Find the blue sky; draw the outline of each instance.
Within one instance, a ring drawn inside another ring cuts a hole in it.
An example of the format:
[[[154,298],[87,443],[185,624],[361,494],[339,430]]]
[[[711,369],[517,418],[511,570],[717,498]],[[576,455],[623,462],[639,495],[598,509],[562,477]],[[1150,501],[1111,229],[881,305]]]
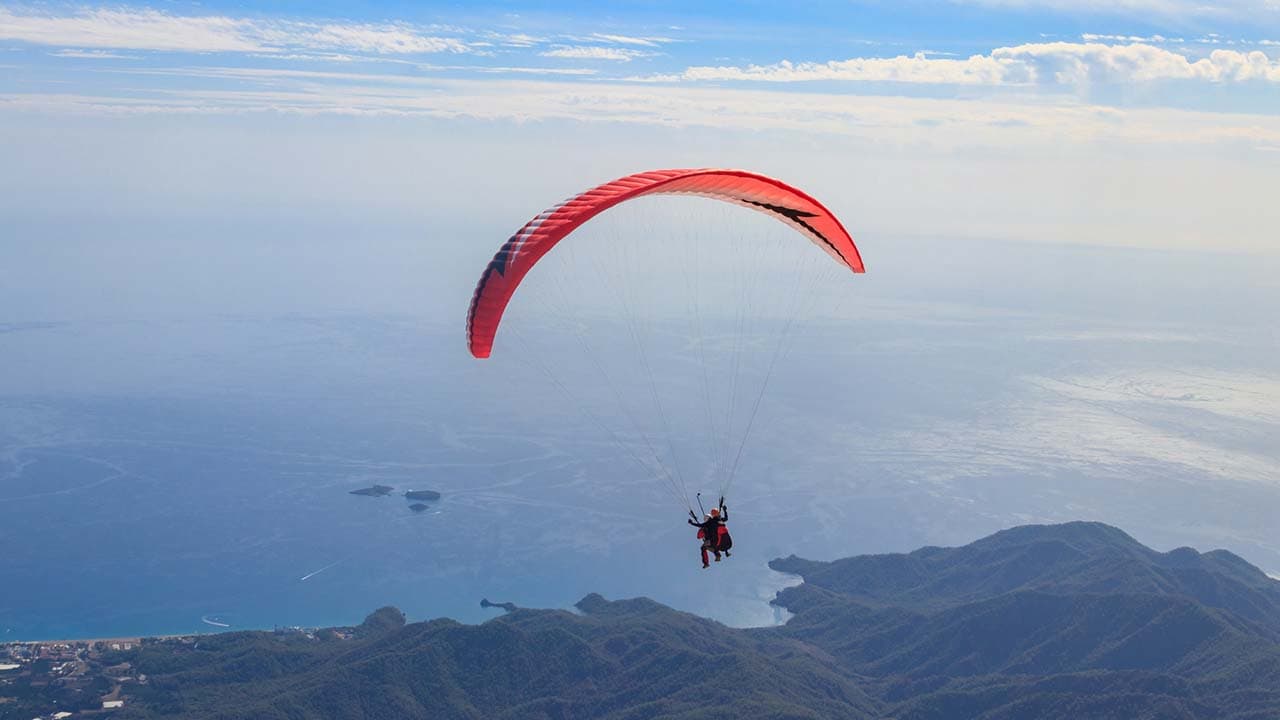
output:
[[[957,0],[950,2],[816,2],[803,5],[752,2],[689,7],[681,3],[496,3],[485,7],[434,3],[184,3],[87,5],[0,3],[0,40],[6,51],[5,101],[18,107],[78,107],[90,97],[111,107],[136,106],[140,98],[162,101],[148,109],[294,107],[319,112],[356,108],[372,112],[457,112],[458,108],[408,104],[384,97],[344,103],[340,98],[291,97],[285,90],[305,85],[427,88],[446,79],[541,80],[638,89],[647,83],[682,88],[717,86],[854,95],[957,97],[1065,97],[1125,105],[1276,112],[1274,85],[1280,82],[1280,10],[1272,0],[1236,0],[1211,6],[1183,0],[1122,0],[1118,2],[1062,2],[1058,0]],[[218,94],[230,87],[259,91],[250,97]]]

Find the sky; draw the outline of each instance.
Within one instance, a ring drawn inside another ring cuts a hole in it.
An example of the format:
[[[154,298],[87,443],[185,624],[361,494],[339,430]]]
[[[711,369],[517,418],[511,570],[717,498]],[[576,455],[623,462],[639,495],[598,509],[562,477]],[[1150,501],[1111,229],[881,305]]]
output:
[[[1275,0],[998,0],[690,3],[178,2],[87,4],[0,1],[0,545],[52,528],[71,536],[87,527],[110,539],[111,562],[84,556],[78,542],[28,546],[0,569],[37,582],[44,566],[88,561],[93,567],[28,602],[0,598],[0,624],[21,633],[177,631],[238,612],[251,625],[342,622],[391,600],[421,619],[444,611],[473,620],[481,593],[567,607],[588,591],[647,595],[702,613],[693,564],[670,576],[671,556],[690,561],[688,539],[611,459],[551,389],[511,358],[481,365],[466,355],[462,323],[476,278],[498,244],[536,212],[593,184],[660,167],[738,167],[776,176],[815,195],[852,230],[869,272],[830,289],[844,305],[819,317],[770,396],[778,403],[735,505],[754,523],[737,589],[752,609],[725,621],[757,622],[778,578],[762,578],[764,560],[792,553],[822,558],[963,542],[1012,524],[1100,518],[1157,547],[1226,547],[1280,575],[1274,518],[1280,510],[1280,329],[1272,310],[1280,304],[1280,3]],[[602,215],[593,236],[657,236],[635,267],[655,271],[686,238],[750,226],[735,207],[652,214],[638,206]],[[457,502],[429,526],[388,503],[354,515],[345,490],[379,480],[399,486],[425,477]],[[502,552],[476,554],[474,513],[488,512],[524,530],[499,533]],[[577,526],[614,528],[627,542],[601,550]],[[121,611],[134,587],[119,578],[145,578],[151,604]],[[169,556],[150,533],[192,530]],[[674,330],[673,365],[694,346]],[[431,563],[417,565],[420,542],[437,542]],[[79,626],[43,610],[55,601]],[[599,474],[619,481],[583,492]],[[634,578],[607,571],[634,562]]]
[[[488,204],[556,197],[650,163],[746,166],[799,176],[818,190],[843,191],[862,231],[945,233],[1062,242],[1271,252],[1280,208],[1270,199],[1280,152],[1280,14],[1275,0],[1063,2],[1050,0],[952,0],[945,2],[877,2],[755,3],[688,7],[688,3],[318,3],[0,4],[1,209],[18,217],[97,211],[114,216],[212,211],[232,203],[244,213],[313,217],[361,208],[388,219],[416,221],[444,207],[470,212]]]

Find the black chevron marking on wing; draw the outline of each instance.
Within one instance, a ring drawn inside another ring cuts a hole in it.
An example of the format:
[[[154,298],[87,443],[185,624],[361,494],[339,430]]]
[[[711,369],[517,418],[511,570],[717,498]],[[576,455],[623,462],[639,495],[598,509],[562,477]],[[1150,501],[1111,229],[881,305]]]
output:
[[[814,227],[804,220],[807,218],[817,217],[819,214],[788,207],[744,199],[743,202],[782,216],[798,224],[819,239],[848,265],[848,261],[844,255],[833,243]]]

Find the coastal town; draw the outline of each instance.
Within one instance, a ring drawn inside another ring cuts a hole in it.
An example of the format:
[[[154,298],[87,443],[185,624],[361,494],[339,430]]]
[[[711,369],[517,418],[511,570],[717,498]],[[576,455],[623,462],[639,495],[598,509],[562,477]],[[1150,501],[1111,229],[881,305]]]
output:
[[[109,717],[125,705],[134,689],[147,683],[147,675],[137,672],[128,658],[143,642],[139,637],[82,641],[16,642],[0,645],[0,720],[58,720],[75,717]],[[193,638],[173,638],[178,642],[194,642]]]
[[[202,655],[216,656],[220,639],[238,636],[269,639],[273,643],[312,645],[319,643],[348,641],[357,635],[358,628],[340,627],[322,629],[278,626],[272,630],[243,633],[218,633],[82,640],[26,641],[0,643],[0,720],[60,720],[86,718],[104,719],[114,717],[130,707],[136,711],[147,705],[159,689],[139,666],[164,667]],[[403,623],[403,616],[397,609],[394,613],[397,623]]]

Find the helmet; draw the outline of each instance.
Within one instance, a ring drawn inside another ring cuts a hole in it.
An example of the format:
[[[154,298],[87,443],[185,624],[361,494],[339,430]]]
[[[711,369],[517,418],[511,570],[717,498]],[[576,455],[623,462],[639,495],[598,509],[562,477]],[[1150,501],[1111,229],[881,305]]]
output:
[[[713,507],[709,512],[710,515],[714,517],[719,515],[719,511],[720,512],[718,508]]]

